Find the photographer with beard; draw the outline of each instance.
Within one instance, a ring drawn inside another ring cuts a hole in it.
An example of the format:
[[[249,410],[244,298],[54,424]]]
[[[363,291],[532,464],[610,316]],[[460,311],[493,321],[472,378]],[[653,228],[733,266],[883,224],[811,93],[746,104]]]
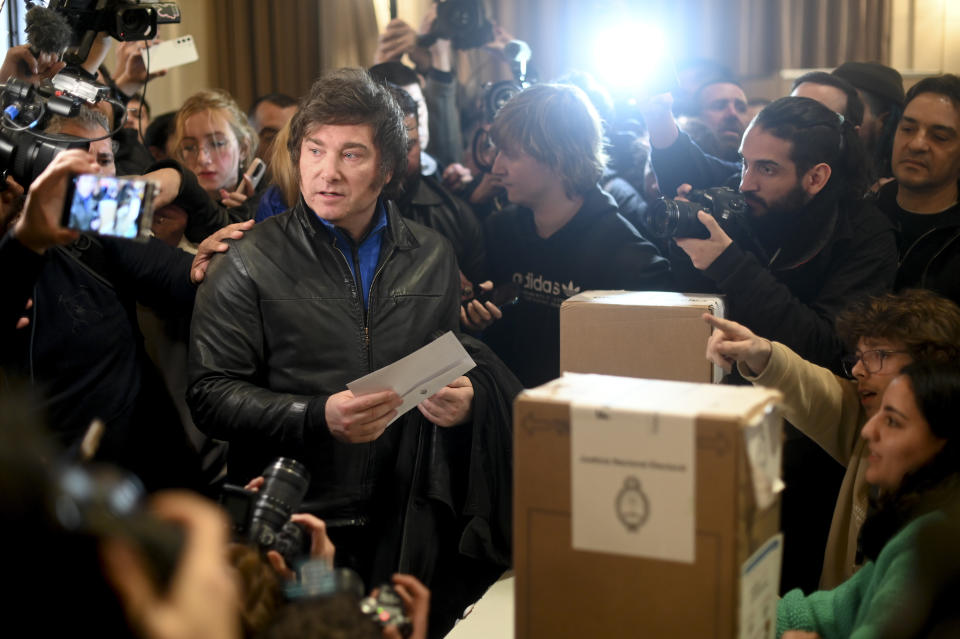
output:
[[[720,292],[727,296],[730,317],[773,339],[787,343],[805,358],[838,371],[843,345],[832,323],[837,312],[858,296],[883,292],[891,286],[896,268],[896,248],[894,231],[875,207],[861,198],[865,190],[863,151],[855,129],[839,115],[812,99],[799,97],[780,98],[760,112],[747,131],[740,149],[744,161],[739,187],[748,211],[723,229],[710,214],[700,210],[699,219],[710,232],[708,239],[678,238],[670,256],[682,291]]]
[[[807,360],[839,373],[844,345],[834,326],[835,315],[858,297],[882,293],[891,286],[897,267],[896,239],[891,225],[872,204],[864,200],[867,163],[856,130],[844,118],[813,99],[787,96],[772,103],[759,113],[745,134],[740,152],[744,160],[739,189],[746,202],[746,212],[725,221],[723,227],[704,210],[697,217],[711,234],[707,239],[677,238],[670,251],[670,260],[681,291],[725,294],[727,317],[770,339],[787,345]],[[842,468],[790,426],[784,450],[784,478],[789,488],[784,493],[782,527],[789,538],[805,540],[803,544],[791,544],[784,558],[783,585],[816,588],[831,512],[842,476]]]

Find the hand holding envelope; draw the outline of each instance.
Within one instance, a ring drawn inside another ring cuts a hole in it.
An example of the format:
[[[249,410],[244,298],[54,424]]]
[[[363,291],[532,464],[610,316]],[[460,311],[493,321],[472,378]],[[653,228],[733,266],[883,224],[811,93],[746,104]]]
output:
[[[449,427],[466,423],[472,415],[472,405],[474,394],[472,384],[467,377],[461,376],[446,386],[437,391],[434,395],[424,400],[418,405],[418,409],[429,421],[438,426]]]
[[[365,443],[377,439],[397,415],[397,410],[403,402],[396,392],[389,390],[357,396],[350,389],[330,396],[325,404],[325,414],[327,425],[332,435],[338,440],[349,443]]]
[[[331,396],[327,402],[327,423],[336,438],[355,443],[373,441],[398,417],[417,406],[425,417],[438,426],[453,426],[466,422],[472,414],[473,388],[468,378],[462,376],[476,366],[455,335],[449,331],[428,345],[389,365],[347,384],[349,390]]]

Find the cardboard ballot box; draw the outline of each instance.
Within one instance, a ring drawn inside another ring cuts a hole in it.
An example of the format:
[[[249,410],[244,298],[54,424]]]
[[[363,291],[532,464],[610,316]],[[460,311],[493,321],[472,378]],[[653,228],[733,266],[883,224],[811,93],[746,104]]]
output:
[[[514,568],[516,575],[516,639],[616,637],[723,639],[773,637],[783,538],[778,533],[782,422],[777,406],[780,395],[771,389],[571,374],[520,395],[515,404]]]
[[[560,308],[560,371],[590,373],[695,382],[719,381],[722,371],[710,364],[705,355],[707,341],[712,330],[702,319],[702,313],[708,312],[720,317],[724,316],[722,297],[666,292],[588,291],[566,299]]]

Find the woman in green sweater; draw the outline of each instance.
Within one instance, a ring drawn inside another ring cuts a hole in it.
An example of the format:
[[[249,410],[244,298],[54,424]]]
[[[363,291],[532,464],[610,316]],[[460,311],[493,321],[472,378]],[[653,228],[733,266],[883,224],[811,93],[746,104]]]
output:
[[[798,589],[785,594],[778,607],[777,636],[869,639],[883,636],[892,623],[908,615],[922,619],[927,615],[915,609],[916,602],[907,595],[916,588],[922,546],[917,539],[946,522],[944,509],[956,503],[960,490],[960,365],[919,359],[903,369],[884,391],[880,409],[864,426],[861,433],[868,449],[866,479],[877,495],[871,499],[871,510],[861,532],[861,544],[867,563],[848,580],[833,590],[819,591],[805,597]]]

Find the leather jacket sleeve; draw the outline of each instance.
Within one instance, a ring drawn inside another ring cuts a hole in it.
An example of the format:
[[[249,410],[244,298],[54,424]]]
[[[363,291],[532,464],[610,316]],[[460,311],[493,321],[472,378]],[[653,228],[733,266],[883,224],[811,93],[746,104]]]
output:
[[[229,251],[214,259],[198,292],[191,330],[187,400],[196,425],[208,435],[223,440],[252,442],[265,441],[278,442],[285,447],[304,446],[313,435],[323,438],[331,438],[322,419],[325,398],[274,392],[257,384],[264,374],[263,329],[259,306],[259,295],[245,268],[240,248],[233,242]]]

